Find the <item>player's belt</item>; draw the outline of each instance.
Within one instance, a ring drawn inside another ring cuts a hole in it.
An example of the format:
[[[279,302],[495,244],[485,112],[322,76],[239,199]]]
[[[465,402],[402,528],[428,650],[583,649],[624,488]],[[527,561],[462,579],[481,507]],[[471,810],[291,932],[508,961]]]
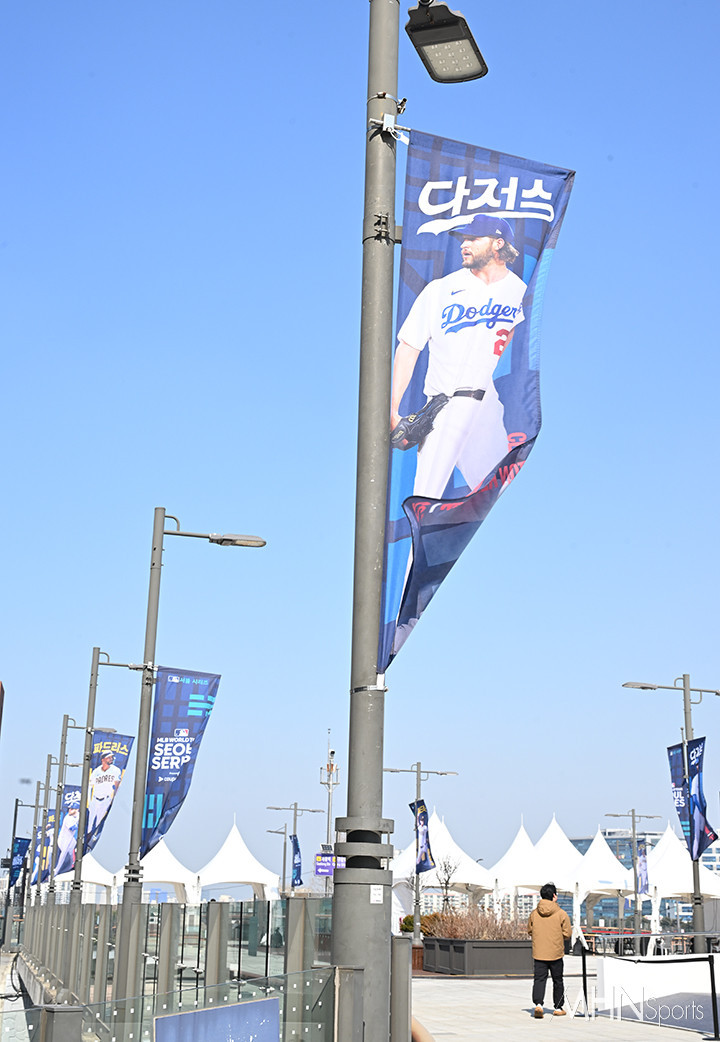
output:
[[[472,398],[478,401],[482,400],[485,394],[485,389],[457,389],[451,397],[467,397]]]

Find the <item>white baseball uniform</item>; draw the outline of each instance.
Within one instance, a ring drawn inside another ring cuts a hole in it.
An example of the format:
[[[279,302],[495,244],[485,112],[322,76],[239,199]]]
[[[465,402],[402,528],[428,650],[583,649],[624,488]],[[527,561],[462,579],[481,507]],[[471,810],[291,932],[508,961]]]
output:
[[[493,373],[513,330],[524,318],[522,307],[526,284],[509,269],[502,279],[489,284],[468,269],[463,268],[431,282],[419,294],[398,334],[398,339],[420,353],[427,343],[429,353],[424,392],[428,398],[443,392],[451,398],[435,419],[433,429],[418,451],[414,494],[438,499],[442,498],[456,465],[472,492],[480,486],[508,451],[507,433],[504,426],[504,411],[493,382]]]
[[[89,806],[88,827],[88,834],[92,832],[102,821],[108,812],[112,801],[113,793],[119,784],[122,774],[121,770],[113,764],[104,769],[102,764],[92,771],[90,775],[90,785],[91,797]]]
[[[55,870],[56,876],[73,868],[75,861],[79,816],[79,811],[68,812],[64,818],[58,834],[58,849]]]

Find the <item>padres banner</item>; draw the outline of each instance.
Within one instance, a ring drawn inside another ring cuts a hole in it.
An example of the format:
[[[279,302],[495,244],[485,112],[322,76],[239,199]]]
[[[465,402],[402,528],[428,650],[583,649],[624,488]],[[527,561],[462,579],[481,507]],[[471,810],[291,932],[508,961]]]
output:
[[[574,172],[413,131],[408,155],[398,305],[398,333],[393,365],[390,467],[383,595],[378,671],[385,671],[444,579],[500,495],[524,465],[540,429],[539,362],[539,325],[545,281],[573,182]]]
[[[141,858],[150,851],[168,831],[180,809],[189,790],[197,755],[205,728],[214,704],[220,679],[220,675],[177,670],[159,666],[157,671],[151,741],[144,803],[142,837],[140,852]]]
[[[96,846],[125,771],[134,740],[133,736],[121,735],[116,732],[95,730],[93,734],[93,741],[90,767],[88,799],[83,848],[83,854],[90,852]]]

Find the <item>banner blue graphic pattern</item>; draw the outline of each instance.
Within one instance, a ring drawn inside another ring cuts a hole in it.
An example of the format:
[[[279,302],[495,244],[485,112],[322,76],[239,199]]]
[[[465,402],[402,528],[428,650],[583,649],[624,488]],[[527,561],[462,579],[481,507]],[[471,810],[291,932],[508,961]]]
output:
[[[291,887],[295,888],[303,885],[302,874],[302,861],[299,843],[297,835],[290,835],[292,854],[292,870]]]
[[[409,805],[415,816],[416,854],[416,875],[434,869],[435,864],[431,851],[429,837],[429,820],[427,808],[423,800],[418,800]]]
[[[408,155],[398,307],[398,343],[394,357],[391,426],[416,413],[430,400],[438,410],[429,433],[417,446],[391,448],[381,627],[377,670],[384,673],[444,579],[500,495],[523,467],[540,429],[539,360],[539,325],[545,282],[573,182],[574,172],[413,131]]]
[[[707,807],[703,791],[702,776],[704,753],[706,738],[691,739],[687,742],[688,774],[686,779],[683,758],[683,743],[668,747],[668,753],[674,802],[680,821],[684,837],[692,860],[698,860],[702,854],[718,837],[706,819]]]
[[[159,667],[157,671],[150,750],[144,803],[142,837],[140,852],[141,858],[150,851],[168,831],[179,811],[189,790],[202,737],[215,701],[220,679],[219,675]]]
[[[116,732],[95,730],[93,734],[93,741],[90,768],[87,811],[85,825],[83,854],[92,851],[98,842],[118,788],[124,775],[134,740],[132,736],[123,735]]]
[[[28,850],[31,842],[29,838],[21,837],[14,837],[13,844],[11,866],[8,887],[14,886],[18,879]]]

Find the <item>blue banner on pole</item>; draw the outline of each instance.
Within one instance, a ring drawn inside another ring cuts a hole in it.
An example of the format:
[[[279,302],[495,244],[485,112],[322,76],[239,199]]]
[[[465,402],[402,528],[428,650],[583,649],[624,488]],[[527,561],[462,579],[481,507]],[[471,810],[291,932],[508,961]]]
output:
[[[408,155],[398,305],[398,341],[394,357],[391,420],[393,435],[390,459],[382,616],[377,670],[384,673],[444,579],[500,495],[524,465],[540,429],[539,360],[540,313],[547,274],[573,182],[574,172],[413,131]],[[417,441],[410,422],[427,405],[430,420]]]
[[[116,732],[95,730],[93,734],[93,740],[90,767],[88,798],[83,855],[93,850],[98,841],[125,771],[134,740],[132,736],[123,735]]]
[[[55,818],[55,810],[48,810],[47,815],[45,834],[42,834],[42,825],[38,826],[36,830],[34,850],[33,867],[31,877],[31,884],[35,885],[38,881],[38,875],[40,871],[40,883],[48,882],[50,871],[50,856]]]
[[[690,852],[692,846],[690,836],[690,826],[688,793],[683,760],[683,745],[680,743],[667,748],[671,779],[673,800],[681,825],[683,836]]]
[[[31,841],[29,838],[21,837],[14,837],[13,843],[11,864],[8,887],[14,886],[18,879]]]
[[[419,800],[409,805],[415,816],[416,854],[416,874],[429,871],[435,868],[435,863],[431,851],[429,837],[429,822],[427,809],[423,800]]]
[[[291,835],[290,837],[292,852],[292,870],[291,887],[295,888],[303,885],[302,874],[302,862],[300,849],[297,835]]]
[[[55,857],[55,875],[58,876],[73,869],[75,865],[80,810],[81,792],[78,786],[64,785],[61,804],[61,812],[57,840],[57,853]]]
[[[649,885],[647,859],[647,846],[645,842],[638,842],[638,894],[649,894]]]
[[[140,851],[141,858],[151,850],[168,831],[179,811],[189,790],[202,737],[215,701],[220,679],[219,675],[159,667],[157,671],[150,749],[144,802],[142,836]]]
[[[707,805],[703,790],[702,776],[704,753],[706,738],[690,739],[687,744],[688,756],[689,790],[689,808],[691,843],[690,853],[693,860],[699,859],[703,853],[718,837],[707,820]]]
[[[686,779],[683,758],[683,743],[668,747],[668,753],[674,802],[680,821],[684,837],[692,860],[698,860],[701,855],[718,837],[708,822],[706,816],[707,808],[703,791],[702,776],[705,742],[704,738],[690,739],[687,743],[688,775]]]

